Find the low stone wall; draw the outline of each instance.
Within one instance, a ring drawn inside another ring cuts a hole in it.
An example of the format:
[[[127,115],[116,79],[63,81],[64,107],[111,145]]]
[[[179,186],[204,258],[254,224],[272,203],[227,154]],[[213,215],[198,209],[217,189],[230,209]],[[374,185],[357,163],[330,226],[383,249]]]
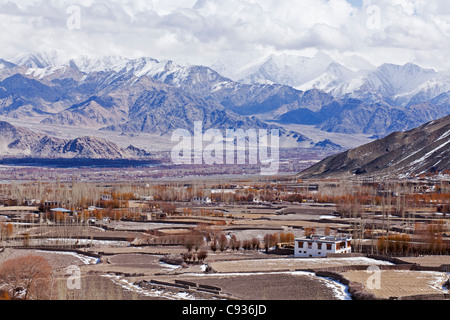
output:
[[[192,282],[180,280],[175,280],[175,282],[169,282],[151,279],[150,281],[142,280],[134,283],[134,284],[144,288],[150,286],[155,286],[159,287],[160,286],[173,289],[174,290],[180,290],[189,292],[194,293],[194,292],[205,293],[211,294],[213,298],[214,297],[221,299],[230,299],[235,300],[232,296],[226,293],[222,292],[222,288],[208,285],[198,284]]]
[[[220,292],[222,289],[219,287],[208,285],[199,284],[198,287],[198,288],[202,289],[213,290],[211,291],[216,291]]]
[[[197,284],[193,282],[181,280],[175,280],[175,283],[188,286],[191,287],[197,287]]]
[[[381,260],[388,261],[395,264],[399,265],[407,264],[414,265],[414,263],[404,261],[400,259],[393,257],[381,255],[371,254],[369,255],[367,255],[367,257],[375,260]]]
[[[160,285],[165,286],[174,287],[184,289],[189,289],[189,286],[187,285],[176,283],[165,282],[157,280],[153,280],[153,278],[150,282],[150,284]]]

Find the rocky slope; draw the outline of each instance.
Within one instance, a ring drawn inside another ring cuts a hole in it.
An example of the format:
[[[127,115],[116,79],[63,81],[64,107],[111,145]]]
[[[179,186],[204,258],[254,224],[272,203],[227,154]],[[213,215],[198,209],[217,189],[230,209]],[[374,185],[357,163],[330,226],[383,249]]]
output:
[[[52,159],[106,159],[110,160],[123,159],[135,159],[149,157],[150,153],[130,145],[128,148],[122,148],[111,142],[101,138],[93,137],[81,137],[74,139],[62,139],[37,133],[21,128],[12,125],[7,122],[0,121],[0,157],[26,157]]]
[[[321,178],[351,176],[358,175],[368,177],[372,176],[403,177],[413,176],[428,173],[437,173],[450,169],[450,115],[441,119],[433,121],[406,132],[395,132],[384,138],[348,151],[329,157],[300,173],[299,177],[307,178],[316,177]]]

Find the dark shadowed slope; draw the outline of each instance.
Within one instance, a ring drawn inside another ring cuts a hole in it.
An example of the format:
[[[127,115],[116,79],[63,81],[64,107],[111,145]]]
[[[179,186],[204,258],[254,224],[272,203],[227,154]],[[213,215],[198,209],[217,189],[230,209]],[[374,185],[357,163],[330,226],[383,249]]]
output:
[[[357,175],[374,176],[404,177],[432,172],[441,172],[450,169],[450,115],[441,119],[433,121],[406,132],[395,132],[384,138],[345,152],[329,157],[300,173],[299,176],[304,178],[313,177],[340,177]]]

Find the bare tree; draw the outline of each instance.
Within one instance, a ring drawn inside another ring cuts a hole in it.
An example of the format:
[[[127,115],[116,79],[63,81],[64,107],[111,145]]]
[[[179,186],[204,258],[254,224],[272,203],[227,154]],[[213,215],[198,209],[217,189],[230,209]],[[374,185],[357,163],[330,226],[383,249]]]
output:
[[[2,242],[6,240],[7,241],[13,234],[14,229],[12,224],[11,223],[5,224],[7,223],[0,222],[0,241]]]
[[[214,237],[214,240],[213,238],[210,244],[210,247],[213,252],[216,252],[217,250],[217,241]]]
[[[188,251],[189,252],[191,252],[194,246],[194,239],[191,235],[185,237],[183,243],[184,245]]]
[[[201,249],[198,253],[197,256],[198,260],[201,262],[202,262],[206,259],[208,255],[206,250]]]
[[[0,287],[7,291],[12,300],[22,299],[25,300],[29,299],[42,300],[50,299],[51,291],[52,275],[53,271],[50,265],[46,259],[42,257],[33,255],[28,255],[26,256],[20,257],[8,260],[0,265]]]
[[[264,247],[266,251],[266,253],[268,252],[270,248],[277,245],[279,238],[278,234],[266,234],[264,237]]]
[[[230,240],[229,244],[231,248],[231,250],[239,250],[240,246],[240,242],[235,235],[232,235]]]
[[[251,240],[252,249],[254,250],[258,250],[260,246],[260,242],[258,238],[254,237]]]
[[[221,234],[219,237],[218,243],[219,247],[219,250],[223,252],[224,251],[228,248],[228,240],[226,236],[227,235]]]

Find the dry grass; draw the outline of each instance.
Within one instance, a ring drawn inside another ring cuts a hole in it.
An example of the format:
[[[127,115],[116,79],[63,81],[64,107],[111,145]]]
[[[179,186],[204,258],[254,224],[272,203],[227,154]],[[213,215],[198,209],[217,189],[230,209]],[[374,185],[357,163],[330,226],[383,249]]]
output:
[[[447,274],[440,272],[418,271],[382,270],[380,274],[379,283],[379,288],[370,281],[375,274],[364,271],[351,271],[342,273],[344,277],[351,281],[357,282],[363,285],[367,291],[372,293],[378,298],[387,299],[391,297],[403,297],[417,295],[437,294],[446,292],[442,288],[443,283],[447,280]]]
[[[309,275],[281,273],[276,273],[272,274],[239,274],[222,276],[217,274],[195,277],[183,276],[183,280],[191,281],[199,284],[217,286],[223,289],[221,290],[239,299],[252,300],[335,300],[339,298],[331,287],[327,284],[325,280]]]
[[[219,273],[255,272],[268,272],[285,271],[304,270],[318,268],[336,267],[354,265],[375,265],[390,264],[386,262],[362,257],[360,258],[286,258],[249,260],[241,261],[237,260],[233,261],[221,261],[209,263],[213,270]]]
[[[402,260],[407,262],[419,264],[419,265],[424,266],[438,267],[442,265],[450,265],[450,256],[448,255],[443,255],[439,256],[429,256],[413,257],[399,258]]]

